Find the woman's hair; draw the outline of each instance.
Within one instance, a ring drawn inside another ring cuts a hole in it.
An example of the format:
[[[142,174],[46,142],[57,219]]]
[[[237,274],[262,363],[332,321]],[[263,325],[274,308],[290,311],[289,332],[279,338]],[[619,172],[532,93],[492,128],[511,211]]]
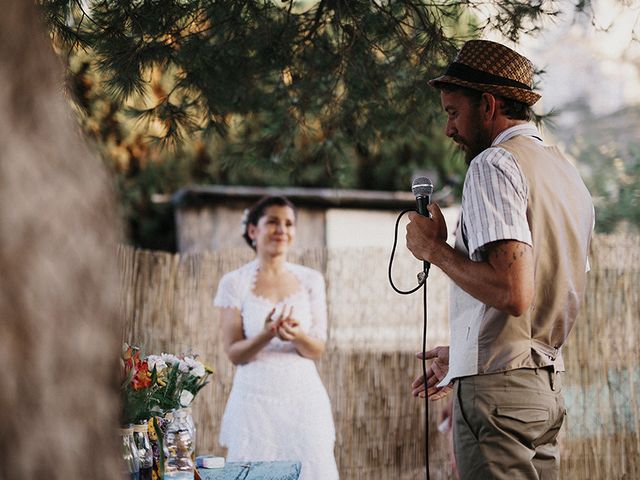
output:
[[[260,219],[265,213],[266,209],[272,206],[285,206],[291,208],[296,216],[297,216],[296,206],[287,198],[283,196],[266,196],[263,197],[251,207],[247,210],[245,210],[245,215],[243,218],[243,237],[250,247],[255,250],[255,246],[253,244],[251,239],[248,234],[249,225],[257,225]]]

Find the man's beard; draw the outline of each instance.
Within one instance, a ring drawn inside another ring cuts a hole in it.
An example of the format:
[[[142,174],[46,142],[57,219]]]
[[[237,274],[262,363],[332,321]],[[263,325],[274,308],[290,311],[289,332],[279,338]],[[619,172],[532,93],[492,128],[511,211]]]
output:
[[[482,152],[491,146],[491,139],[482,130],[477,130],[472,137],[467,140],[460,137],[454,137],[454,141],[456,141],[465,154],[465,162],[469,165],[474,158]]]
[[[475,105],[470,109],[468,121],[465,121],[467,133],[463,136],[459,135],[455,135],[451,138],[457,143],[459,148],[463,150],[466,164],[469,166],[474,158],[486,149],[490,147],[492,142],[491,133],[483,122],[483,113],[479,105]],[[474,125],[477,127],[473,129],[467,127]]]

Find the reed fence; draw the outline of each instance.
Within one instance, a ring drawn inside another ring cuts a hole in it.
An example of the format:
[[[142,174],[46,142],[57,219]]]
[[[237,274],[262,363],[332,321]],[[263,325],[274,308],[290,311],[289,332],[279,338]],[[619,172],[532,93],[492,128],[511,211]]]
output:
[[[410,396],[410,383],[422,368],[414,353],[420,350],[423,322],[421,293],[404,298],[391,290],[387,278],[388,251],[380,249],[317,249],[294,252],[291,261],[314,267],[325,274],[330,321],[327,351],[317,366],[331,398],[337,433],[336,456],[342,479],[396,480],[424,478],[423,440],[424,404]],[[637,328],[640,311],[640,238],[628,236],[597,236],[593,242],[587,295],[580,316],[564,351],[566,367],[565,390],[568,413],[561,437],[563,479],[640,479],[640,335]],[[244,249],[183,255],[137,250],[122,246],[118,253],[121,281],[120,309],[126,321],[123,340],[143,346],[146,352],[196,353],[216,370],[211,382],[196,398],[194,407],[198,452],[225,455],[217,440],[221,416],[231,387],[233,367],[220,346],[218,318],[212,302],[221,275],[252,259],[252,251]],[[448,280],[434,267],[429,280],[428,303],[428,347],[447,342],[447,316]],[[430,469],[433,480],[452,478],[450,435],[436,430],[444,404],[440,401],[430,403],[429,416]],[[398,252],[393,271],[394,280],[405,290],[413,286],[420,264],[404,252]]]

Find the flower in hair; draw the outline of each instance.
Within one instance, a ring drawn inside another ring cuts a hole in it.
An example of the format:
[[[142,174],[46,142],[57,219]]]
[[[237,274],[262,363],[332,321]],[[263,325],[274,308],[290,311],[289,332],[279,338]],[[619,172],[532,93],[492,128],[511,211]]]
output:
[[[241,220],[241,225],[242,229],[241,233],[243,236],[246,231],[249,215],[249,208],[244,208]]]

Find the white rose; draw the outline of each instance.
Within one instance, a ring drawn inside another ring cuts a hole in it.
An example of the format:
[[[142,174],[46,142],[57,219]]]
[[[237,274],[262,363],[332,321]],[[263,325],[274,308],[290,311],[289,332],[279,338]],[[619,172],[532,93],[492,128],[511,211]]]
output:
[[[187,390],[183,390],[180,395],[180,400],[179,398],[180,404],[181,406],[185,407],[189,406],[195,396],[192,393]]]

